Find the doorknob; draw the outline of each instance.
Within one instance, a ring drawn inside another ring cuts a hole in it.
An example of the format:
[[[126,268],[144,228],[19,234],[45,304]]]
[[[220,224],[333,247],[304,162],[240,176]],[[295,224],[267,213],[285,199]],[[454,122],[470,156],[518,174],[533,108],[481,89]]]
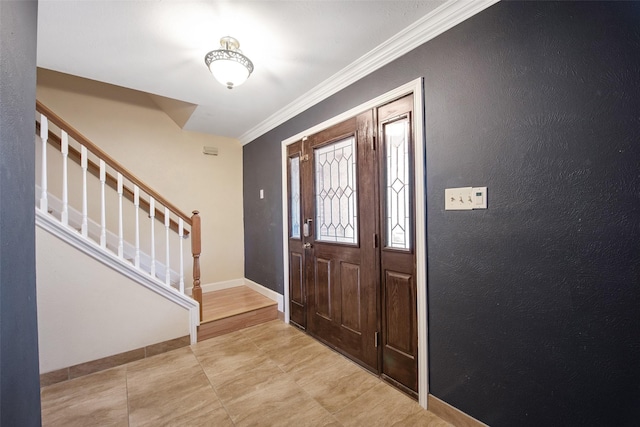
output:
[[[312,248],[312,244],[308,242],[306,243],[304,243],[303,246],[304,249],[308,249]]]

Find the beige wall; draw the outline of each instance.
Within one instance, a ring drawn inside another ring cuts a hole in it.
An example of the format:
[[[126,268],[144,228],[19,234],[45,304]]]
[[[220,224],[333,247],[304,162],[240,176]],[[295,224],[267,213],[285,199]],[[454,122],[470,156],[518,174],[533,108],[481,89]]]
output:
[[[244,277],[244,263],[242,201],[242,146],[238,140],[181,130],[172,119],[162,111],[148,94],[45,70],[38,69],[37,98],[136,175],[185,212],[199,209],[202,219],[202,246],[201,267],[203,284],[240,279]],[[201,153],[204,145],[219,147],[219,156],[206,156]],[[186,282],[187,287],[191,286],[190,278]]]
[[[40,372],[44,373],[128,351],[189,334],[189,311],[141,286],[36,226],[36,261]],[[69,268],[68,259],[73,259],[73,268]]]

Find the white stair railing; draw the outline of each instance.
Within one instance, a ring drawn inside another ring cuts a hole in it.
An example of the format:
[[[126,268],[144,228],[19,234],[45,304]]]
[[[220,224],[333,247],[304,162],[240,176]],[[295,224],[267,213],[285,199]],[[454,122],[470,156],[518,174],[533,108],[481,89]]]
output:
[[[62,205],[61,220],[64,226],[68,226],[68,134],[64,131],[62,131],[62,141],[61,150],[63,171],[62,194]]]
[[[181,293],[185,292],[183,241],[186,237],[197,238],[198,245],[192,244],[194,259],[194,286],[192,293],[197,301],[200,294],[199,260],[200,220],[196,210],[192,216],[187,215],[143,182],[41,103],[37,102],[37,107],[41,145],[41,171],[38,207],[41,212],[55,216],[66,227],[77,228],[80,235],[138,269],[142,270],[156,281]],[[88,179],[89,174],[96,176],[99,189],[99,221],[91,221],[90,199],[92,184]],[[143,250],[141,242],[140,209],[146,212],[150,221],[147,255]],[[162,271],[157,271],[156,245],[160,246],[165,255]],[[70,193],[69,187],[74,178],[82,181],[80,195]],[[164,239],[156,239],[155,220],[164,223]],[[61,200],[50,193],[54,182],[60,181]],[[61,152],[61,158],[47,154],[47,145],[54,145]],[[79,172],[70,176],[69,159],[74,160],[79,166]],[[126,244],[127,228],[130,236],[132,227],[134,245]],[[50,170],[61,170],[61,177],[49,177]],[[90,224],[100,224],[97,237],[91,230]],[[48,201],[55,198],[60,206],[53,210]],[[54,167],[47,166],[56,159],[61,159],[61,163]],[[113,231],[109,230],[109,222],[115,222],[117,229]],[[107,189],[113,189],[112,196],[107,194]],[[72,207],[74,203],[81,205],[78,209]],[[171,245],[176,245],[178,249],[170,250]],[[112,216],[116,216],[115,221],[108,221]],[[110,196],[113,201],[109,205]]]
[[[46,212],[48,211],[48,202],[47,198],[48,196],[47,189],[48,185],[47,178],[47,162],[42,160],[41,169],[41,181],[40,204],[39,206],[41,211]],[[47,153],[48,131],[48,118],[43,116],[41,120],[40,130],[41,146],[42,158],[46,160]]]

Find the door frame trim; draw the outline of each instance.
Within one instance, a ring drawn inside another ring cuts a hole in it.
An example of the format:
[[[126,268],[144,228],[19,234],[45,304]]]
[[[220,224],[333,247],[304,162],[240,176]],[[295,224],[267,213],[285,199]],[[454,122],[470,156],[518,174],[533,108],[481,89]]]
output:
[[[415,236],[417,320],[418,340],[418,378],[419,404],[427,410],[428,380],[428,335],[427,312],[427,295],[426,286],[427,282],[426,225],[426,202],[424,170],[425,160],[424,111],[424,99],[423,78],[420,77],[397,88],[288,138],[281,142],[281,149],[283,233],[282,237],[283,247],[284,305],[285,322],[289,324],[289,279],[288,240],[289,220],[288,215],[287,146],[301,139],[305,136],[317,133],[367,110],[372,109],[408,94],[414,93],[414,133],[415,137],[414,156]]]

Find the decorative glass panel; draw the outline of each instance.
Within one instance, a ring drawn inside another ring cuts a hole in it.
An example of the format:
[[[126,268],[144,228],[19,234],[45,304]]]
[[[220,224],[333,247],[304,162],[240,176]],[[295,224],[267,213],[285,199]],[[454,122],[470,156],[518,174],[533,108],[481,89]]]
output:
[[[300,157],[291,157],[289,161],[290,191],[290,201],[289,199],[290,211],[291,237],[299,239],[301,237],[300,232],[300,199]]]
[[[409,173],[410,165],[409,142],[409,118],[400,120],[384,125],[384,130],[386,154],[386,247],[402,249],[410,249],[411,245],[410,237],[411,233],[410,199],[412,190],[410,186]]]
[[[317,149],[314,154],[315,162],[315,191],[316,213],[316,240],[320,241],[358,244],[356,161],[355,137],[350,137]]]

